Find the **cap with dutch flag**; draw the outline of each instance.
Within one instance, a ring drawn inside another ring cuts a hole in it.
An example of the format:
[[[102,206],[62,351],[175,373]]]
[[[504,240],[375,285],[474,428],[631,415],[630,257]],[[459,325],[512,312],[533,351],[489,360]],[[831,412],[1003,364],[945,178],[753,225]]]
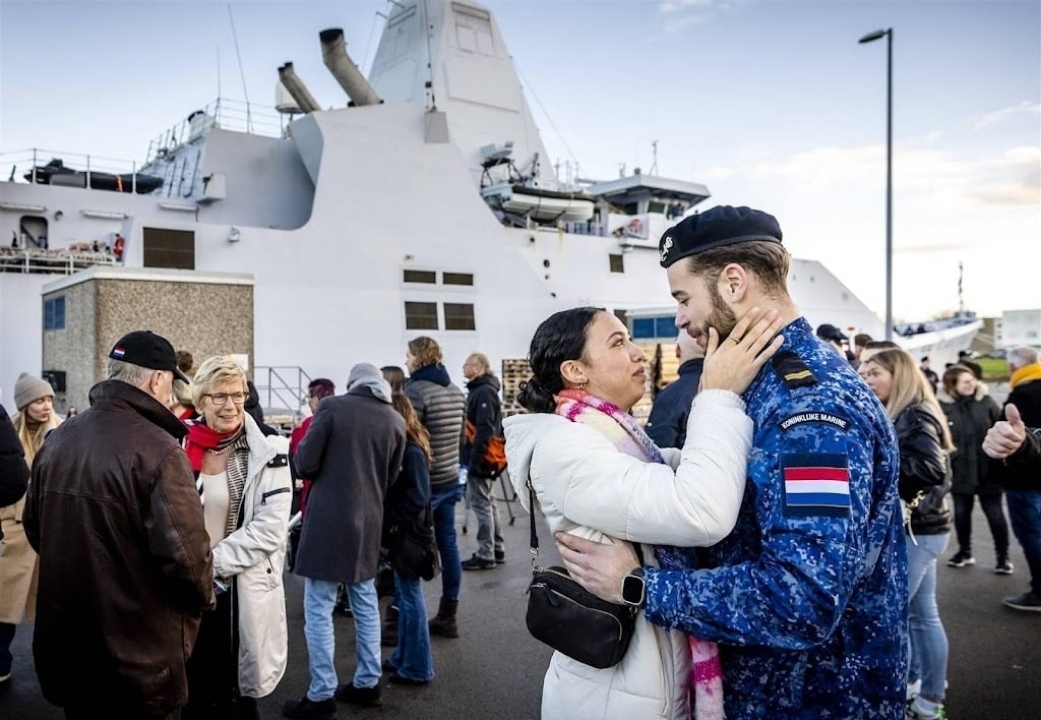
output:
[[[191,381],[177,368],[176,353],[171,343],[165,338],[150,331],[143,330],[129,333],[125,335],[116,342],[109,354],[110,358],[131,364],[155,370],[171,371],[175,377],[187,383]]]

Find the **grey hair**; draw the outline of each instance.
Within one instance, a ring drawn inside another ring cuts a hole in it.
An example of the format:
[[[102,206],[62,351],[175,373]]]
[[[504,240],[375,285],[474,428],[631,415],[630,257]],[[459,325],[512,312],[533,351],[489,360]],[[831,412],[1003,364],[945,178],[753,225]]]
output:
[[[1017,369],[1038,362],[1038,352],[1034,348],[1026,346],[1018,346],[1007,351],[1007,361],[1009,365]]]
[[[136,387],[141,388],[155,371],[145,367],[110,358],[107,365],[108,375],[108,379],[120,381]]]

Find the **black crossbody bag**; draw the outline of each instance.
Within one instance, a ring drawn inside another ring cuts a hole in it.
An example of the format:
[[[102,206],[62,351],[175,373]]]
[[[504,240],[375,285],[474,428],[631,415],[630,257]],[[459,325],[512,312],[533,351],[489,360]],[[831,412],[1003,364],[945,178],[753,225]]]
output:
[[[528,599],[526,622],[529,632],[538,640],[573,659],[589,666],[602,669],[614,666],[624,657],[632,637],[638,612],[637,608],[606,601],[589,592],[573,579],[565,568],[557,566],[542,569],[538,563],[538,539],[534,517],[535,509],[534,493],[529,479],[528,484],[530,503],[532,578],[527,591]],[[643,559],[640,546],[634,545],[641,564]]]

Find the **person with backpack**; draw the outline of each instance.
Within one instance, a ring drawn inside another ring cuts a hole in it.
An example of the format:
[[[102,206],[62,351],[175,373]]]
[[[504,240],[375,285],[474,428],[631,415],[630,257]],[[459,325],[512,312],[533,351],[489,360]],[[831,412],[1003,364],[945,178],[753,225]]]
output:
[[[471,558],[461,563],[463,570],[480,570],[491,569],[506,561],[499,511],[492,484],[505,469],[506,465],[502,426],[502,408],[499,394],[500,382],[493,373],[486,355],[476,352],[469,355],[463,366],[463,374],[468,379],[465,427],[460,458],[461,465],[466,469],[468,498],[477,518],[478,526],[477,538],[478,548]]]

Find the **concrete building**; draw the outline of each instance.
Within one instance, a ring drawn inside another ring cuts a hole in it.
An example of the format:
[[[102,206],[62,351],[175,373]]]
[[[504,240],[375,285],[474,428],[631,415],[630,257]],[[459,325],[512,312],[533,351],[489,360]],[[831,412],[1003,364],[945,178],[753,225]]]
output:
[[[254,350],[253,279],[251,275],[226,273],[202,273],[190,271],[97,266],[56,280],[43,286],[43,323],[42,372],[56,387],[55,408],[62,414],[72,407],[82,410],[89,406],[88,394],[91,387],[105,377],[108,352],[120,337],[133,330],[150,330],[165,337],[178,349],[189,350],[198,362],[213,355],[235,354],[252,359]],[[41,372],[34,368],[26,368],[30,372]]]

